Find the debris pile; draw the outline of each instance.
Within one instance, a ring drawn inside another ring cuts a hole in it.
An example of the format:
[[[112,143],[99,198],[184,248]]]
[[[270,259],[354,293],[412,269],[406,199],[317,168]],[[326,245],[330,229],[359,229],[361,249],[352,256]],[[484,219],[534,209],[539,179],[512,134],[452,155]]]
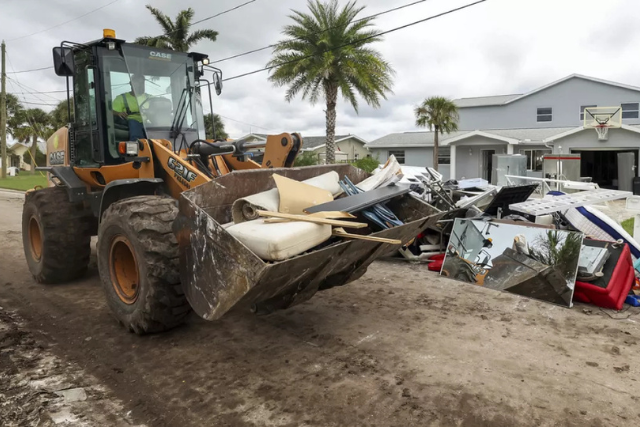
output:
[[[574,300],[594,304],[602,307],[620,310],[625,302],[640,305],[633,289],[637,282],[634,261],[640,259],[640,244],[615,221],[594,205],[630,197],[632,193],[591,187],[567,194],[556,191],[541,194],[541,179],[521,179],[522,185],[495,186],[481,179],[442,182],[442,176],[431,168],[399,167],[402,178],[398,181],[410,183],[412,196],[425,201],[444,214],[438,222],[419,233],[411,244],[399,250],[399,255],[410,261],[428,262],[429,269],[452,278],[497,290],[505,291],[569,307]],[[636,261],[636,267],[640,269],[640,261]]]

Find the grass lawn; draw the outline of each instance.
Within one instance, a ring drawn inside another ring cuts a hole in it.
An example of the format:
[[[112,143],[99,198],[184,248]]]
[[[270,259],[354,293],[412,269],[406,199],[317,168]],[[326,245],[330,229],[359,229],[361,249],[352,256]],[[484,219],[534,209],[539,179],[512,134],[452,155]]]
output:
[[[0,178],[0,188],[10,189],[17,190],[23,190],[25,191],[30,189],[37,185],[44,187],[46,187],[47,185],[46,173],[43,177],[38,171],[35,175],[31,175],[27,172],[22,172],[19,176],[13,177],[8,176],[4,179]]]
[[[622,222],[621,225],[627,233],[629,233],[632,237],[634,233],[634,231],[633,233],[634,227],[634,222],[635,218],[632,217]]]

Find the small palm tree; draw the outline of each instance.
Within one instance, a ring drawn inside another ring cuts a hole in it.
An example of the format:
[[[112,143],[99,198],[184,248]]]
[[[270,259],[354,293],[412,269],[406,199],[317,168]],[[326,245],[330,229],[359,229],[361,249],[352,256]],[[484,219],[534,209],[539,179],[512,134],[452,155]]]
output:
[[[31,141],[30,155],[31,159],[31,174],[35,174],[36,163],[35,160],[37,153],[37,146],[38,138],[47,139],[53,131],[51,124],[51,118],[49,114],[38,108],[21,111],[16,117],[16,123],[21,123],[15,127],[13,135],[19,142],[28,143]]]
[[[575,276],[578,262],[582,245],[582,235],[578,233],[566,233],[566,237],[564,237],[565,233],[561,233],[556,230],[549,230],[545,234],[541,234],[535,239],[533,246],[528,246],[529,253],[532,258],[546,265],[555,267],[562,271],[566,278],[569,279]]]
[[[219,115],[210,113],[210,114],[205,115],[204,119],[205,123],[206,137],[208,139],[223,140],[227,140],[229,137],[225,130],[224,123]]]
[[[427,127],[434,132],[433,167],[437,172],[438,164],[439,134],[454,132],[458,130],[458,122],[459,118],[458,109],[454,102],[444,97],[440,97],[436,96],[425,99],[422,104],[415,108],[416,121],[416,125],[420,127]]]
[[[150,5],[145,6],[151,13],[164,31],[164,35],[156,36],[139,37],[135,41],[135,43],[148,46],[173,50],[183,52],[188,52],[193,45],[202,40],[216,41],[218,32],[210,29],[196,30],[189,34],[191,22],[195,14],[194,10],[190,8],[180,11],[173,22],[169,16]]]
[[[376,108],[380,106],[381,98],[386,100],[386,94],[391,92],[393,69],[382,57],[378,51],[367,46],[382,40],[378,30],[372,28],[374,18],[355,19],[365,7],[356,7],[356,1],[350,1],[340,10],[336,0],[324,3],[319,0],[308,0],[309,13],[294,11],[290,18],[295,22],[284,27],[283,34],[289,38],[276,45],[273,58],[267,66],[274,70],[269,79],[277,86],[288,86],[285,98],[288,102],[301,93],[303,99],[308,99],[314,105],[322,95],[326,102],[326,163],[335,163],[335,141],[336,109],[338,92],[358,111],[358,95],[362,96],[366,103]]]

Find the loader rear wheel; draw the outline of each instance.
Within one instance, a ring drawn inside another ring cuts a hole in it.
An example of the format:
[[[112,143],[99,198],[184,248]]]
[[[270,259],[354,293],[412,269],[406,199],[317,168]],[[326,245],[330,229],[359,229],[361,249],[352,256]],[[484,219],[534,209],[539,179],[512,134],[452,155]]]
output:
[[[30,272],[39,283],[60,283],[72,280],[81,276],[86,272],[91,252],[90,241],[95,220],[90,210],[81,203],[70,203],[66,189],[62,187],[50,187],[26,193],[22,219],[22,229],[24,253]]]
[[[99,227],[98,248],[98,263],[101,280],[109,306],[116,319],[129,330],[138,334],[161,332],[175,327],[184,322],[191,309],[181,288],[179,274],[178,245],[171,226],[177,215],[177,208],[175,199],[158,196],[139,196],[113,203],[105,212]]]

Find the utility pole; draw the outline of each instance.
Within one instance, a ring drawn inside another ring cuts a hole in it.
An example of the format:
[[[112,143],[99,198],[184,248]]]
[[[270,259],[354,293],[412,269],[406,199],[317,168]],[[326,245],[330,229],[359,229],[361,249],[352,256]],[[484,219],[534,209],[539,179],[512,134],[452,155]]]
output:
[[[7,117],[6,94],[6,83],[5,60],[5,55],[6,47],[4,39],[1,44],[1,60],[0,83],[0,154],[2,162],[1,174],[1,178],[6,178],[7,172],[7,150],[6,143],[7,145],[6,137]]]

